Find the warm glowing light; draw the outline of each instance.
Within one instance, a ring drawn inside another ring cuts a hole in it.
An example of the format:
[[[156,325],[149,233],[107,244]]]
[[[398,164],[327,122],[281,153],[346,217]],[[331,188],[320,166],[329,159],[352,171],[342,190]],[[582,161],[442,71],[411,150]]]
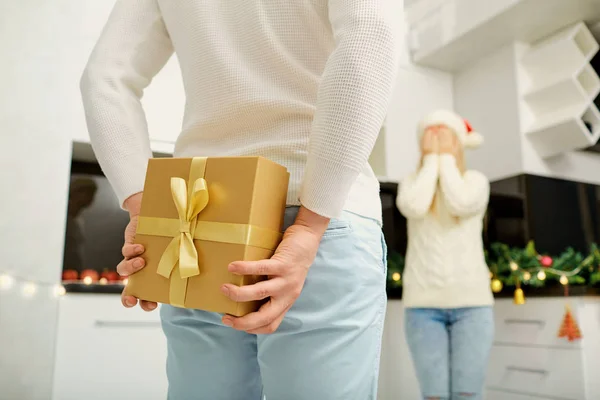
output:
[[[527,271],[523,273],[523,280],[526,281],[527,281],[531,279],[531,274]]]
[[[9,275],[3,274],[4,275],[0,275],[0,289],[9,289],[13,286],[14,282],[14,278],[13,277]]]
[[[53,292],[54,296],[62,296],[66,294],[66,290],[64,286],[60,285],[56,285],[53,289]]]
[[[398,281],[402,278],[401,277],[400,273],[396,272],[392,274],[392,280],[394,281]]]
[[[544,271],[539,271],[537,275],[537,278],[540,280],[544,280],[546,279],[546,275]]]
[[[107,278],[102,277],[101,279],[100,277],[99,284],[104,285],[106,285],[108,282]]]
[[[29,297],[33,296],[36,292],[37,290],[37,286],[33,283],[30,282],[25,284],[24,283],[22,291],[24,296]]]
[[[567,285],[569,281],[568,282],[568,278],[564,275],[562,275],[559,280],[562,285]]]
[[[510,264],[510,268],[512,271],[516,271],[518,268],[518,264],[514,261],[510,261],[509,266]]]
[[[93,281],[92,277],[90,276],[85,276],[83,279],[83,283],[87,285],[91,285]]]
[[[128,278],[126,278],[122,280],[122,284],[126,286],[128,282]]]

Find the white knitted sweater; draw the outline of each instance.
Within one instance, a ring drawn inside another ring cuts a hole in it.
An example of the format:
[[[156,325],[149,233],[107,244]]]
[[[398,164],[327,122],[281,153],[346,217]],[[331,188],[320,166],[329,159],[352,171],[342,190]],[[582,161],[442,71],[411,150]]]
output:
[[[490,287],[489,271],[485,262],[482,239],[482,222],[489,198],[489,182],[483,174],[470,170],[462,176],[452,155],[427,155],[419,171],[402,181],[397,202],[398,207],[408,221],[408,245],[403,282],[403,302],[406,307],[451,308],[490,305],[494,303]],[[430,212],[432,201],[436,201],[436,216]]]
[[[207,0],[118,0],[107,24],[92,54],[81,83],[83,98],[91,141],[99,162],[121,201],[143,189],[147,160],[151,155],[146,120],[140,101],[144,89],[175,51],[181,67],[186,97],[183,126],[176,143],[175,156],[263,156],[286,166],[291,174],[288,204],[301,204],[323,216],[336,217],[344,209],[378,219],[381,215],[377,181],[367,161],[387,111],[397,68],[399,41],[396,34],[397,16],[385,9],[386,0],[297,0],[290,2],[267,0],[237,1]]]

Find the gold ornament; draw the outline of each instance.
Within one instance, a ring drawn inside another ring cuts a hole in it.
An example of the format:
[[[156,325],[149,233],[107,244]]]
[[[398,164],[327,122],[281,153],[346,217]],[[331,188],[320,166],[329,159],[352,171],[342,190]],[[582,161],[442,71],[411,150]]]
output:
[[[523,280],[526,281],[527,281],[531,279],[531,274],[528,272],[526,270],[523,274]]]
[[[519,270],[517,269],[519,268],[517,263],[516,262],[511,260],[509,264],[510,265],[510,269],[513,271]]]
[[[521,288],[517,288],[514,293],[514,304],[518,305],[522,305],[525,304],[525,299],[523,290]]]
[[[392,274],[392,280],[394,281],[398,281],[402,278],[401,277],[400,273],[396,272]]]
[[[537,278],[542,281],[546,279],[546,275],[544,271],[540,270],[537,275]]]
[[[493,279],[491,282],[491,289],[494,293],[498,293],[502,290],[503,286],[502,282],[498,279]]]

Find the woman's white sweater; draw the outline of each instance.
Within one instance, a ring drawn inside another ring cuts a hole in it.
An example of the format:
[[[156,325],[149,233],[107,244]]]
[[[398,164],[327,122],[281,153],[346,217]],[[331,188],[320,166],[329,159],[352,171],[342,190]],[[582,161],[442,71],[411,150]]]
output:
[[[405,269],[403,277],[403,300],[406,307],[441,308],[451,308],[493,305],[493,297],[490,289],[489,272],[485,262],[482,237],[483,219],[489,199],[489,182],[483,174],[470,170],[463,174],[459,171],[454,156],[447,154],[425,156],[422,168],[402,181],[396,205],[408,221],[408,245]],[[432,201],[436,202],[435,213],[430,212]]]

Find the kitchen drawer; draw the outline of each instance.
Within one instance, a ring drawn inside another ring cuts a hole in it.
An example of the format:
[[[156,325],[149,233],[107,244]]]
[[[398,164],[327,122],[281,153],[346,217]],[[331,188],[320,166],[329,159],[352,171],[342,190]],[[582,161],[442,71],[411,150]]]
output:
[[[577,349],[561,349],[533,348],[514,346],[494,346],[491,352],[486,385],[488,389],[512,391],[520,393],[554,398],[580,400],[585,398],[585,385],[583,371],[583,359],[582,352]]]
[[[166,399],[167,385],[165,369],[166,355],[166,342],[161,328],[158,310],[148,313],[139,308],[127,309],[122,306],[118,295],[67,294],[60,300],[54,377],[53,400],[122,400],[133,399],[162,400]]]
[[[570,342],[563,338],[558,338],[557,335],[564,316],[567,299],[561,298],[544,298],[540,299],[528,299],[524,305],[516,305],[509,299],[497,300],[494,307],[495,321],[495,344],[514,344],[571,348],[581,348],[581,341]],[[569,299],[572,312],[577,320],[577,313],[578,299]]]

